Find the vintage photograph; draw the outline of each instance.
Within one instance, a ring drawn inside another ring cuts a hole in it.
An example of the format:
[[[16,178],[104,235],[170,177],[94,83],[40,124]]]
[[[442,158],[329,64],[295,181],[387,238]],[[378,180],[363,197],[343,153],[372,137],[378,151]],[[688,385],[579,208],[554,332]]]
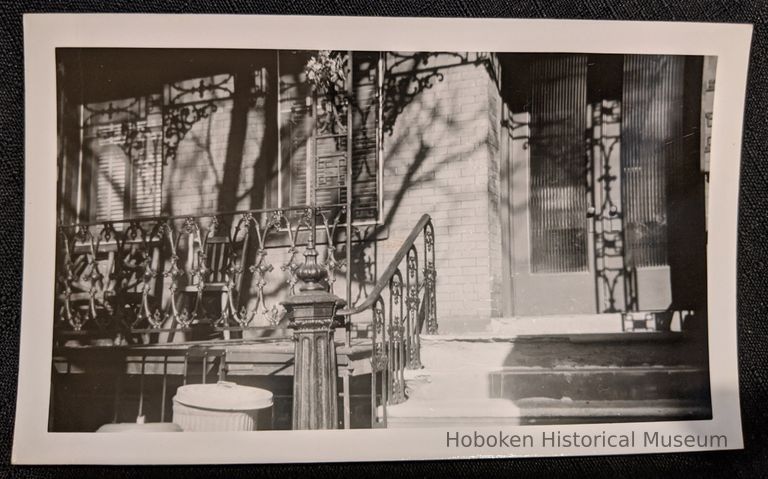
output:
[[[55,49],[57,182],[54,295],[37,298],[53,302],[51,350],[48,432],[167,432],[488,427],[711,420],[707,262],[711,129],[720,120],[713,106],[717,56],[640,53],[316,50],[267,49],[66,47]]]
[[[657,453],[742,449],[737,356],[736,259],[740,152],[751,28],[745,25],[594,21],[215,15],[59,15],[25,15],[25,230],[18,388],[12,463],[17,464],[203,464],[367,461]]]

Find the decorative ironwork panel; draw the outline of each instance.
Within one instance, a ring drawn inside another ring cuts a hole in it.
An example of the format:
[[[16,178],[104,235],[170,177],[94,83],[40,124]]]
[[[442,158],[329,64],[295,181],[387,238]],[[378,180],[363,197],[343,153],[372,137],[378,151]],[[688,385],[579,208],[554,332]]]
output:
[[[171,106],[176,106],[182,104],[191,104],[197,102],[203,102],[207,103],[217,100],[227,99],[232,97],[234,93],[234,75],[230,74],[220,74],[209,77],[192,79],[166,85],[165,94],[165,104]]]
[[[418,369],[422,367],[420,359],[420,334],[421,325],[419,319],[419,308],[422,303],[420,299],[420,292],[419,273],[419,259],[418,251],[415,245],[412,245],[406,256],[406,286],[405,290],[407,295],[406,302],[406,329],[405,346],[408,358],[407,363],[408,368],[413,369]],[[423,288],[425,292],[425,299],[428,294],[427,289]]]
[[[435,254],[435,239],[434,226],[430,220],[423,228],[424,242],[424,294],[425,298],[424,303],[424,311],[423,315],[426,319],[426,324],[427,334],[438,334],[438,330],[436,300],[436,282],[437,278]]]
[[[404,306],[404,287],[402,275],[397,268],[389,283],[390,302],[389,307],[389,345],[390,377],[391,383],[389,399],[390,404],[398,404],[405,401],[405,382],[404,371],[406,364],[406,354]]]
[[[594,257],[597,307],[599,312],[613,312],[625,310],[632,288],[628,287],[631,276],[628,272],[625,262],[625,249],[621,171],[620,157],[621,145],[621,103],[616,100],[602,100],[591,105],[590,128],[590,157],[589,170],[592,172],[589,183],[592,195],[592,202],[588,211],[594,222]]]
[[[163,157],[165,165],[170,160],[176,159],[181,142],[197,123],[204,119],[210,118],[224,102],[233,100],[235,85],[235,79],[233,74],[226,73],[208,77],[189,79],[165,85],[163,97],[164,109],[164,135],[163,142],[164,150]]]
[[[588,266],[585,175],[585,152],[587,59],[586,55],[555,55],[534,63],[531,68],[532,84],[531,107],[530,205],[531,270],[535,273],[547,273],[585,271]]]
[[[682,159],[683,72],[684,66],[684,57],[643,55],[629,55],[625,57],[624,70],[622,146],[621,150],[627,262],[631,267],[667,265],[667,178],[670,164]]]

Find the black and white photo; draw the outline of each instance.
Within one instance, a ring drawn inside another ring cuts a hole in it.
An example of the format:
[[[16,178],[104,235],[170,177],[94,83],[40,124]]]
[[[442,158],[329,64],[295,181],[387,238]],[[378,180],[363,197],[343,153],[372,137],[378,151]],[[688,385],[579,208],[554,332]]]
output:
[[[231,434],[261,443],[279,430],[299,439],[323,430],[375,442],[377,433],[415,439],[407,455],[407,442],[377,455],[229,455],[188,460],[245,461],[427,458],[483,454],[624,453],[687,447],[703,449],[740,447],[741,435],[714,428],[729,421],[735,389],[735,310],[728,312],[736,276],[722,278],[736,252],[713,248],[736,244],[724,210],[737,194],[738,150],[717,135],[739,137],[741,50],[670,44],[667,49],[606,39],[623,37],[606,25],[605,38],[592,34],[589,48],[560,38],[557,48],[531,40],[499,48],[493,40],[457,48],[434,48],[433,42],[355,43],[351,33],[333,41],[309,35],[280,47],[253,37],[207,43],[180,33],[176,41],[126,40],[118,26],[114,38],[97,29],[91,41],[44,43],[47,94],[27,103],[28,110],[44,104],[45,124],[27,143],[44,143],[47,156],[27,156],[27,161],[51,170],[28,195],[44,190],[56,199],[28,211],[28,258],[49,262],[38,274],[33,260],[26,263],[24,336],[34,327],[47,331],[35,345],[39,391],[45,438],[96,436],[115,444],[139,434],[150,440],[204,441],[206,433]],[[38,39],[51,16],[28,17]],[[642,36],[650,25],[628,24],[626,38]],[[683,26],[657,24],[661,36]],[[713,35],[745,35],[713,26]],[[28,325],[29,300],[40,304]],[[243,18],[228,24],[243,33]],[[584,33],[586,24],[564,22]]]

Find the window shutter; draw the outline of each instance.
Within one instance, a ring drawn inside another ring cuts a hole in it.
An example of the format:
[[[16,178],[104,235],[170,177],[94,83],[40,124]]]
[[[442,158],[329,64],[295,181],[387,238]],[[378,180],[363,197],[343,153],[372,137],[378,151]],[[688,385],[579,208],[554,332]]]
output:
[[[352,130],[351,134],[352,144],[348,151],[347,120],[346,114],[337,115],[333,121],[328,121],[333,115],[324,114],[326,109],[333,108],[327,100],[318,101],[317,129],[315,146],[315,176],[314,192],[317,205],[345,204],[350,186],[346,184],[348,155],[351,151],[351,166],[352,218],[356,221],[376,220],[378,213],[378,88],[378,74],[379,52],[354,52],[348,64],[352,70],[350,92],[351,124]]]
[[[357,221],[375,220],[378,216],[378,185],[379,151],[378,142],[379,128],[377,128],[379,112],[379,52],[355,52],[353,58],[353,83],[352,120],[353,124],[352,137],[352,203],[353,219]]]
[[[345,66],[342,79],[334,82],[335,95],[315,95],[314,169],[314,181],[312,189],[316,204],[322,206],[342,204],[346,203],[347,195],[347,164],[349,153],[349,109],[351,105],[346,101],[350,91],[349,79],[350,57],[349,52],[331,52],[331,58],[342,59]]]
[[[131,186],[131,207],[130,216],[135,217],[141,217],[156,216],[160,214],[161,208],[162,176],[162,142],[163,126],[162,111],[159,107],[154,111],[150,111],[146,123],[139,126],[137,141],[135,145],[136,150],[131,150],[132,163]]]
[[[303,72],[308,60],[318,52],[279,52],[280,100],[280,120],[282,191],[283,205],[298,206],[309,204],[309,191],[318,205],[345,204],[349,185],[346,184],[348,154],[347,117],[339,105],[331,105],[331,101],[326,97],[315,98],[315,118],[307,99],[311,93]],[[352,133],[351,158],[352,182],[351,186],[353,221],[375,220],[378,216],[378,156],[379,52],[355,52],[347,63],[351,68],[352,85],[349,89]],[[307,164],[307,158],[313,158],[311,164]]]
[[[304,67],[310,57],[310,52],[278,51],[279,86],[279,99],[281,175],[282,206],[302,206],[308,203],[307,190],[308,186],[307,177],[307,147],[311,132],[310,123],[310,107],[306,104],[309,91],[304,72]]]
[[[124,202],[126,183],[126,159],[124,154],[117,145],[105,144],[105,140],[95,139],[98,144],[97,165],[97,191],[95,208],[97,221],[119,220],[124,218]]]

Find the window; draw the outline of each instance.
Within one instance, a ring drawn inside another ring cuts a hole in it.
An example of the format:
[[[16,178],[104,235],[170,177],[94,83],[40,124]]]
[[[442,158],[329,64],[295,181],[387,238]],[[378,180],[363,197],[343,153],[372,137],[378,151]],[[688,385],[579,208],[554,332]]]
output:
[[[343,94],[334,98],[314,93],[308,84],[304,68],[317,52],[299,51],[281,51],[278,55],[281,146],[280,150],[281,194],[282,205],[299,206],[314,202],[318,205],[345,204],[350,189],[346,182],[349,172],[351,181],[353,219],[357,221],[376,221],[379,210],[379,110],[379,52],[354,52],[350,57],[348,53],[333,52],[344,60],[347,70],[347,79],[340,83]],[[352,162],[347,172],[349,156]],[[315,159],[308,163],[307,158]]]
[[[162,114],[157,96],[147,96],[116,101],[84,105],[82,109],[82,154],[91,176],[91,197],[96,199],[91,208],[90,218],[96,221],[119,220],[126,218],[160,215],[162,171]]]
[[[81,204],[78,208],[80,220],[112,221],[149,216],[199,214],[249,209],[345,204],[350,193],[353,221],[377,221],[379,214],[379,105],[380,71],[378,52],[333,52],[344,60],[343,91],[333,100],[314,91],[304,70],[316,51],[262,51],[214,52],[189,51],[157,52],[146,50],[132,53],[98,72],[98,101],[87,101],[88,89],[74,91],[79,98],[79,159],[73,176],[78,178]],[[96,67],[87,63],[70,64],[85,77]],[[223,201],[220,192],[231,188],[230,201]],[[126,83],[127,71],[142,75]],[[162,68],[167,64],[178,65],[178,69]],[[246,190],[263,192],[251,197]],[[241,119],[235,131],[235,115]]]

